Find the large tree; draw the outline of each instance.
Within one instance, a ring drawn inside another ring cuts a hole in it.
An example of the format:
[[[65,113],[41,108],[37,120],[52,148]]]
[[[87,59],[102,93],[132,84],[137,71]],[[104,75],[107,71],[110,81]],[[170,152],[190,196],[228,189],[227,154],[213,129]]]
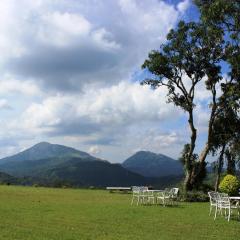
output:
[[[167,43],[161,46],[160,50],[150,52],[149,57],[142,66],[147,69],[155,76],[143,82],[156,88],[163,86],[168,87],[168,100],[183,109],[188,115],[188,121],[191,132],[190,140],[189,144],[185,146],[183,153],[186,173],[185,186],[187,190],[196,187],[200,183],[204,176],[204,170],[206,163],[206,157],[213,148],[220,145],[215,141],[220,141],[222,149],[220,152],[220,159],[223,158],[222,152],[226,154],[229,148],[225,148],[229,141],[229,138],[216,138],[219,121],[225,122],[230,115],[223,114],[230,105],[236,117],[239,113],[240,85],[240,45],[239,41],[240,33],[240,1],[216,0],[196,0],[196,4],[200,7],[201,19],[199,23],[188,23],[180,22],[176,30],[171,30],[167,37]],[[197,135],[197,130],[194,122],[195,92],[200,81],[205,81],[207,90],[211,93],[211,98],[207,137],[205,145],[198,158],[194,152]],[[227,66],[229,70],[228,77],[223,79],[221,66]],[[190,87],[186,88],[189,83],[185,83],[186,76],[190,79]],[[221,93],[219,98],[217,95],[217,89],[219,83]]]
[[[183,109],[188,114],[188,122],[191,133],[190,141],[184,151],[185,158],[184,163],[186,174],[184,183],[186,190],[190,190],[197,186],[205,176],[204,172],[206,163],[205,160],[211,146],[213,125],[218,112],[217,85],[222,79],[220,63],[223,53],[223,48],[224,42],[222,38],[222,32],[217,28],[206,28],[205,24],[191,22],[187,23],[181,21],[176,30],[171,30],[167,37],[167,43],[162,45],[159,51],[154,51],[150,52],[148,59],[144,61],[143,67],[149,70],[155,77],[146,80],[142,83],[149,84],[155,88],[165,86],[168,90],[168,101]],[[206,88],[211,94],[211,99],[209,121],[208,131],[206,144],[198,159],[194,153],[197,136],[197,131],[194,118],[195,96],[200,81],[205,81]]]
[[[239,148],[240,130],[239,125],[240,127],[240,119],[236,111],[232,109],[231,105],[227,105],[221,110],[214,123],[213,130],[213,139],[211,147],[211,152],[215,155],[219,152],[219,159],[214,163],[215,167],[216,175],[215,187],[215,191],[217,191],[224,162],[224,158],[226,160],[227,170],[227,174],[235,174],[235,168],[239,155]]]
[[[228,67],[229,71],[228,73],[229,81],[221,84],[222,95],[220,99],[224,114],[220,115],[216,123],[216,130],[218,128],[213,148],[214,148],[221,145],[222,150],[220,155],[219,162],[218,175],[215,187],[216,189],[222,164],[220,160],[225,154],[225,158],[227,161],[227,169],[228,173],[234,173],[235,163],[239,156],[239,147],[240,143],[239,130],[240,132],[239,125],[240,89],[240,0],[195,0],[200,10],[201,16],[201,20],[206,26],[216,28],[222,31],[223,38],[225,39],[224,50],[224,54],[222,60]],[[217,126],[220,122],[221,128]],[[219,145],[219,139],[221,144]]]
[[[201,16],[201,20],[207,27],[211,27],[219,29],[222,33],[223,37],[225,40],[223,61],[228,65],[229,69],[228,75],[231,81],[222,85],[223,95],[227,100],[227,104],[231,104],[235,109],[237,111],[239,111],[240,87],[240,0],[195,0],[196,3],[200,10]]]

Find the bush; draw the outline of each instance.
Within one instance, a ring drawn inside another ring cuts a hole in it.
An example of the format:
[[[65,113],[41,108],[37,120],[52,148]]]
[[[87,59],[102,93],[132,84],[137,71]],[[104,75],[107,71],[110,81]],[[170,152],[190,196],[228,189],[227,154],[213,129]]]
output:
[[[230,175],[226,175],[221,182],[219,186],[219,190],[222,192],[226,193],[230,195],[234,195],[238,194],[238,190],[240,186],[240,183],[237,177],[229,174]]]
[[[208,195],[202,191],[191,191],[187,192],[183,192],[180,196],[180,200],[182,201],[191,202],[205,202],[209,201]]]

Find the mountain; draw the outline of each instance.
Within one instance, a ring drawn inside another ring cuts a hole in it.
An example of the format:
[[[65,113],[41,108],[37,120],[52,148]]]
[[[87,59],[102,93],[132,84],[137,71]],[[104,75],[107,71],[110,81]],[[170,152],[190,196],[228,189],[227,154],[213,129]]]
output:
[[[66,182],[73,186],[82,186],[86,187],[93,186],[97,187],[116,186],[146,185],[149,181],[144,177],[138,174],[131,172],[124,168],[119,164],[114,164],[104,161],[83,161],[80,159],[72,159],[67,162],[60,164],[56,167],[48,170],[39,175],[39,177],[47,179],[52,179],[52,182]]]
[[[15,177],[12,176],[3,172],[0,172],[0,184],[5,184],[9,185],[12,184],[16,185],[19,184],[20,180]]]
[[[43,142],[12,156],[10,156],[0,160],[0,171],[6,172],[6,178],[13,176],[15,184],[30,185],[51,186],[55,187],[62,186],[85,187],[93,186],[97,187],[116,186],[149,185],[160,187],[164,187],[177,184],[181,180],[180,176],[175,176],[161,177],[161,175],[157,174],[152,178],[153,174],[142,176],[141,173],[135,172],[127,168],[128,164],[132,162],[131,157],[123,165],[119,164],[114,164],[94,157],[84,152],[61,145],[53,144]],[[152,173],[156,168],[153,161],[148,167],[148,171]],[[139,161],[136,161],[144,168],[146,165],[137,154]],[[170,170],[168,175],[173,175],[171,170]],[[176,160],[171,160],[176,164]]]
[[[0,158],[0,163],[20,161],[26,161],[43,159],[50,158],[54,158],[73,157],[77,157],[86,158],[93,157],[87,153],[74,149],[75,148],[68,147],[61,145],[55,144],[51,144],[47,142],[41,142],[37,144],[26,150],[12,156],[1,159]]]
[[[77,158],[83,161],[92,161],[101,160],[92,156],[85,152],[80,151],[73,148],[60,145],[56,144],[52,144],[45,142],[41,142],[26,150],[12,156],[7,157],[0,160],[0,167],[1,171],[2,171],[17,177],[33,176],[37,176],[44,171],[46,171],[58,165],[68,161],[73,158]]]
[[[163,189],[166,187],[175,186],[182,180],[182,176],[170,176],[158,178],[153,178],[145,177],[139,174],[132,172],[121,166],[121,164],[113,164],[106,161],[83,161],[80,159],[72,159],[67,162],[60,164],[56,167],[42,173],[37,176],[41,179],[45,179],[48,184],[50,183],[50,186],[59,186],[66,185],[78,187],[88,187],[92,186],[96,187],[119,186],[130,186],[137,185],[152,186],[158,189]]]
[[[122,164],[123,167],[133,172],[135,172],[142,175],[146,177],[157,177],[172,176],[176,176],[183,175],[183,170],[182,166],[180,162],[173,159],[162,154],[158,154],[147,151],[139,151],[132,156],[125,160]]]
[[[13,175],[17,177],[32,176],[36,177],[43,172],[53,168],[59,165],[60,164],[66,163],[72,160],[80,161],[84,161],[88,162],[93,161],[101,161],[89,155],[89,157],[81,157],[83,158],[78,157],[64,156],[52,157],[43,159],[33,160],[15,161],[5,162],[1,164],[0,165],[0,169],[5,172],[9,174]]]

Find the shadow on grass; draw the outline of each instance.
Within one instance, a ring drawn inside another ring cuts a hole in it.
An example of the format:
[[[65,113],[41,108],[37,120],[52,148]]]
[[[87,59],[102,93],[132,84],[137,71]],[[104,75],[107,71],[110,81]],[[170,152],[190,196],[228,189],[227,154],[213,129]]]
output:
[[[149,207],[153,207],[168,208],[184,208],[186,207],[181,204],[175,205],[165,205],[165,206],[162,204],[142,204],[137,206]]]

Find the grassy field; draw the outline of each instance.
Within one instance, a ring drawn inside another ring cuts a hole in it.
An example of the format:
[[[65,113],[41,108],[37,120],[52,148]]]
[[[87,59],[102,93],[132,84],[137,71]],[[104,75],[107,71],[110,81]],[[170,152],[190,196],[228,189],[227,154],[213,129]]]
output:
[[[215,221],[208,214],[208,203],[194,203],[190,204],[182,203],[177,207],[147,206],[130,206],[131,194],[111,194],[106,191],[92,190],[82,190],[60,189],[22,187],[4,186],[0,186],[0,239],[9,240],[13,239],[32,240],[43,240],[47,239],[62,240],[84,240],[91,239],[95,240],[102,239],[126,240],[131,239],[137,240],[152,239],[212,239],[235,240],[240,238],[240,221],[232,220],[228,223],[225,219],[220,217]]]

